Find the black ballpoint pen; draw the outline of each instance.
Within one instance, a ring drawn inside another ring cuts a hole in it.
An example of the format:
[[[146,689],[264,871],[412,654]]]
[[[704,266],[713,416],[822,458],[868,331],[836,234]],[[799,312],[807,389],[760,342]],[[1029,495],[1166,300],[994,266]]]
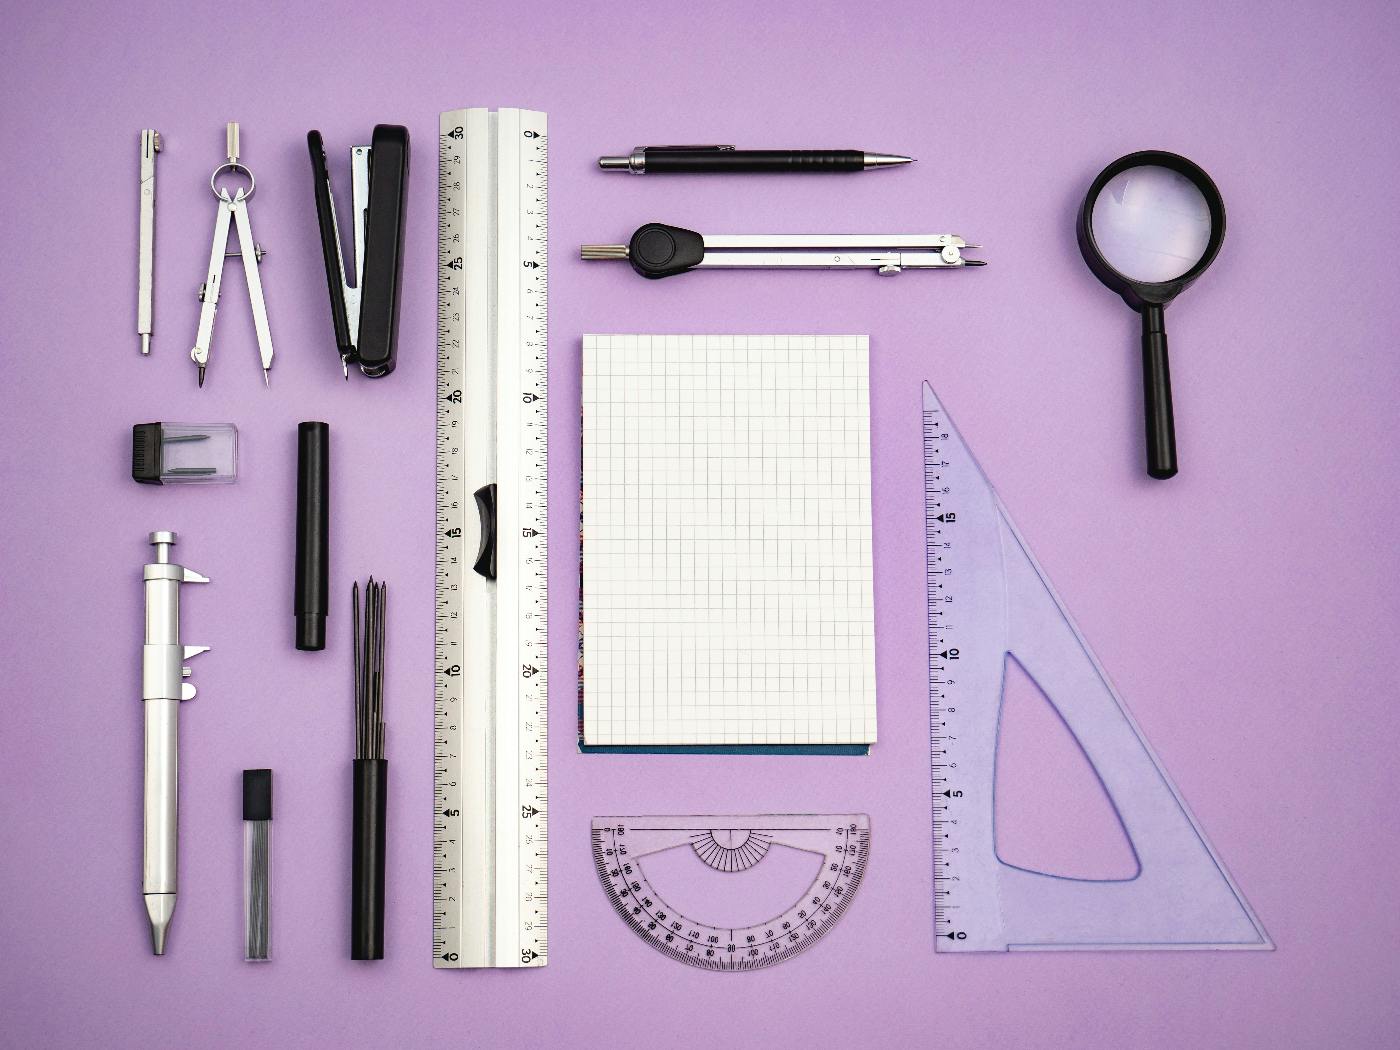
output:
[[[911,163],[914,158],[853,150],[737,150],[732,145],[692,146],[659,146],[637,147],[627,156],[601,156],[598,165],[604,170],[624,170],[636,174],[812,173],[819,174],[856,172]]]

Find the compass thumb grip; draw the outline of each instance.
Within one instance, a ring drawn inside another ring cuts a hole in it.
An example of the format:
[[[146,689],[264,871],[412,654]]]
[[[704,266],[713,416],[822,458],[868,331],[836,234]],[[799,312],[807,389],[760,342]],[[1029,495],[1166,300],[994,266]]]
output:
[[[628,260],[636,272],[650,279],[658,279],[684,272],[700,264],[705,254],[704,237],[693,231],[658,223],[649,223],[637,229],[628,243]]]

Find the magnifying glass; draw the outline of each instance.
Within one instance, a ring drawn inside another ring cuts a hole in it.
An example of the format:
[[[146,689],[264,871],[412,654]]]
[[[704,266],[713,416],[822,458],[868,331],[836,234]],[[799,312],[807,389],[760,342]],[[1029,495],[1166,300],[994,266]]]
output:
[[[1213,262],[1226,233],[1222,195],[1204,170],[1186,158],[1164,151],[1142,151],[1120,158],[1104,169],[1092,183],[1078,215],[1077,238],[1084,259],[1098,279],[1141,315],[1148,474],[1162,480],[1178,473],[1164,308]]]

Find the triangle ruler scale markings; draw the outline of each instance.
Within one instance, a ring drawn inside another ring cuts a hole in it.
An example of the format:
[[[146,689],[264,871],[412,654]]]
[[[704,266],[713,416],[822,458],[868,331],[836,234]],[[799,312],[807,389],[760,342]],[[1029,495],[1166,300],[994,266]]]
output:
[[[592,820],[591,836],[595,866],[609,900],[627,926],[653,948],[677,962],[711,971],[750,971],[783,962],[818,942],[842,916],[862,881],[869,853],[869,817],[862,814],[776,814],[740,816],[601,816]],[[819,856],[815,877],[792,887],[791,904],[753,924],[733,925],[686,916],[666,901],[665,888],[654,884],[648,874],[648,859],[678,848],[690,849],[703,864],[730,879],[739,879],[774,855],[774,845]]]
[[[1032,950],[1181,949],[1272,949],[1273,944],[1068,614],[933,389],[925,382],[922,393],[932,772],[935,947],[938,952]],[[1070,878],[1007,864],[997,854],[994,829],[996,752],[1006,676],[1016,665],[1025,672],[1055,709],[1093,767],[1132,847],[1137,869],[1131,877],[1111,879]]]
[[[436,968],[542,966],[547,958],[546,521],[547,383],[547,139],[545,114],[526,110],[477,108],[444,112],[440,121],[435,628],[433,961]]]

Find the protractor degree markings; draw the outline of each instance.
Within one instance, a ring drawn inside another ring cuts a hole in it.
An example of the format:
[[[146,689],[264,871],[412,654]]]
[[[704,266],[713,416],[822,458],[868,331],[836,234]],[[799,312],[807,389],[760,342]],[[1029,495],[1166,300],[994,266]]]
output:
[[[633,932],[656,949],[678,961],[701,968],[718,971],[753,970],[787,960],[821,939],[843,914],[862,879],[867,859],[869,840],[868,825],[853,832],[843,828],[839,834],[842,845],[824,857],[823,866],[816,879],[794,903],[770,921],[743,928],[732,928],[694,920],[671,909],[641,869],[641,857],[629,860],[618,852],[626,847],[609,827],[594,827],[593,842],[595,864],[615,910]],[[828,882],[814,903],[807,898],[822,880]],[[609,843],[613,859],[607,857]]]
[[[692,847],[701,860],[715,870],[732,873],[746,870],[754,866],[767,854],[772,842],[771,835],[758,831],[712,831],[692,835]],[[719,837],[732,837],[738,846],[720,842]]]

